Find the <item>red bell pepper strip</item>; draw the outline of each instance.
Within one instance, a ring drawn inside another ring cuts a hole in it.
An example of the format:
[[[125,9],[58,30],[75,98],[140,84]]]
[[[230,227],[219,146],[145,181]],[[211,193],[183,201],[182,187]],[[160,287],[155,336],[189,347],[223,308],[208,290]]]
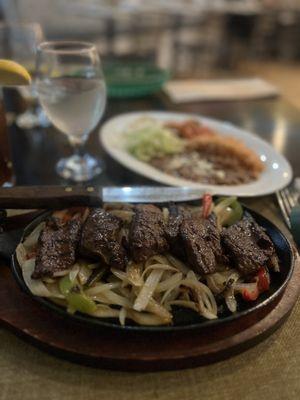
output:
[[[261,293],[269,290],[270,282],[270,277],[268,271],[263,267],[258,271],[257,278],[257,283],[258,289],[260,292]]]
[[[31,251],[26,254],[26,260],[28,260],[36,257],[36,250],[33,250]]]
[[[257,285],[253,288],[253,290],[244,289],[242,292],[242,296],[245,301],[253,301],[257,299],[260,293],[259,292]]]
[[[270,279],[269,274],[266,268],[262,267],[261,267],[258,272],[255,278],[256,285],[254,286],[253,286],[252,290],[246,289],[243,290],[241,294],[242,294],[243,299],[247,301],[253,301],[257,299],[260,294],[264,292],[269,290],[270,284]]]
[[[202,216],[203,218],[207,218],[210,214],[212,206],[212,196],[209,194],[204,194],[202,201]]]

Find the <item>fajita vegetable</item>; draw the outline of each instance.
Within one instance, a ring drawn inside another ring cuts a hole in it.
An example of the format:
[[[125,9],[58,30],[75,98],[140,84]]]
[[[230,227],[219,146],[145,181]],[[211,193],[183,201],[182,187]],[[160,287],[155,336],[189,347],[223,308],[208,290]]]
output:
[[[206,319],[217,319],[223,306],[231,312],[236,312],[240,301],[255,301],[263,291],[269,291],[270,281],[269,269],[278,269],[278,260],[273,243],[262,228],[249,216],[245,215],[236,198],[221,198],[214,204],[212,197],[208,194],[203,197],[202,206],[178,205],[173,204],[160,208],[155,205],[105,204],[102,209],[72,209],[55,212],[44,222],[36,227],[28,237],[16,249],[25,282],[34,295],[48,298],[65,307],[71,313],[80,312],[99,318],[118,318],[122,325],[130,321],[143,325],[160,325],[173,324],[173,307],[189,308]],[[75,256],[70,262],[70,252]]]

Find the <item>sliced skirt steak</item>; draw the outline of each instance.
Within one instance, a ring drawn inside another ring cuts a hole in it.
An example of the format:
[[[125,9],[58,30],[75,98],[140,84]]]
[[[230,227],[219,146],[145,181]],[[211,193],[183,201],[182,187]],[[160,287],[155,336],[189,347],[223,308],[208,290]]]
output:
[[[55,273],[69,269],[75,262],[78,245],[80,240],[81,222],[79,219],[72,219],[66,222],[64,222],[57,218],[51,217],[47,222],[46,226],[41,233],[38,241],[36,263],[32,278],[37,279],[45,277],[53,277]]]
[[[80,247],[80,255],[99,260],[109,265],[120,269],[124,269],[127,261],[126,251],[125,250],[121,243],[120,233],[122,226],[122,221],[117,217],[102,209],[92,209],[89,214],[83,226]]]

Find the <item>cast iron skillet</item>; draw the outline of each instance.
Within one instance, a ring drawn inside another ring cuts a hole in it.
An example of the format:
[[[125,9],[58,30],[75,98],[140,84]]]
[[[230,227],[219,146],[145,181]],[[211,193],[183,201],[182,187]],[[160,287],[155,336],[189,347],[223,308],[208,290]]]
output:
[[[80,313],[70,314],[62,307],[52,302],[46,298],[35,296],[30,292],[23,279],[21,268],[17,260],[15,252],[12,257],[12,269],[16,280],[22,289],[43,306],[64,317],[73,320],[90,327],[109,328],[120,331],[135,332],[166,332],[202,329],[230,322],[262,309],[277,299],[283,292],[292,274],[294,266],[294,257],[291,245],[287,239],[277,227],[261,215],[243,206],[245,213],[249,213],[256,221],[260,225],[265,228],[274,243],[281,267],[279,273],[271,272],[271,283],[270,290],[266,293],[261,294],[259,298],[254,302],[245,302],[240,298],[238,302],[239,305],[237,313],[232,314],[224,308],[224,310],[216,320],[207,320],[200,316],[192,310],[181,308],[173,308],[174,322],[172,326],[140,326],[135,324],[129,320],[126,321],[126,326],[121,326],[116,319],[103,319],[97,318]],[[45,212],[32,221],[23,231],[22,241],[28,236],[33,229],[49,215],[49,212]]]

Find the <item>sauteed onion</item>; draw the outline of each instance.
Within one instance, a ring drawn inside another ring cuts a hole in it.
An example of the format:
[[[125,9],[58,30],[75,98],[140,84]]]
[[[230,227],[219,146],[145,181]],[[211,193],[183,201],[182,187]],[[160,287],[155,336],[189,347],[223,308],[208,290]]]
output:
[[[219,265],[217,271],[212,274],[201,276],[192,271],[189,266],[169,253],[162,255],[154,255],[142,263],[136,263],[131,260],[127,265],[125,270],[110,268],[102,263],[92,263],[85,259],[78,259],[72,267],[51,278],[35,279],[30,278],[35,266],[36,250],[40,233],[45,226],[45,222],[41,222],[23,242],[18,245],[16,252],[19,263],[21,267],[25,283],[34,295],[48,298],[55,302],[67,308],[70,313],[80,311],[98,318],[118,318],[121,325],[125,325],[129,319],[140,325],[161,325],[172,324],[173,320],[172,308],[176,306],[192,309],[205,319],[218,319],[219,307],[217,307],[221,298],[231,312],[237,311],[237,302],[235,297],[237,293],[253,292],[256,282],[247,283],[237,270],[228,266]],[[122,235],[128,235],[128,227],[134,213],[129,207],[110,206],[109,211],[123,220],[123,226]],[[168,209],[163,209],[164,219],[168,220]],[[219,204],[217,210],[223,208]]]

